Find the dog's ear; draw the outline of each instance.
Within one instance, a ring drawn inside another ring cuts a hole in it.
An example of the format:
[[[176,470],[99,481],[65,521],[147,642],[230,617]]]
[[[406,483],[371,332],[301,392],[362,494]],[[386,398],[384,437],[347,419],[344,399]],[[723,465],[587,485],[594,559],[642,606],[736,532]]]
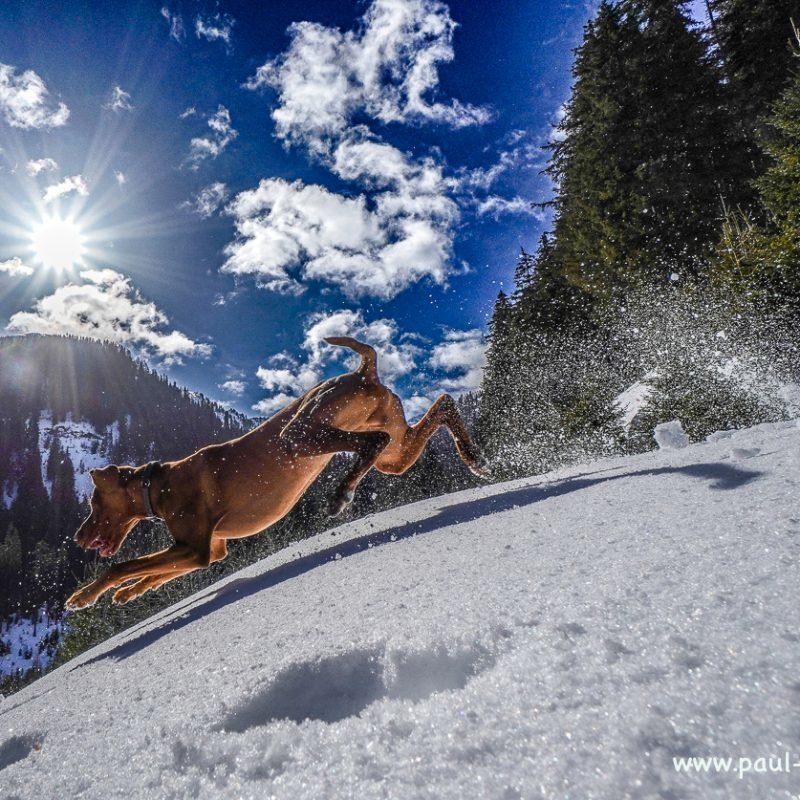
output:
[[[116,467],[118,475],[118,485],[125,488],[134,476],[135,468],[128,466],[122,466],[120,467]]]

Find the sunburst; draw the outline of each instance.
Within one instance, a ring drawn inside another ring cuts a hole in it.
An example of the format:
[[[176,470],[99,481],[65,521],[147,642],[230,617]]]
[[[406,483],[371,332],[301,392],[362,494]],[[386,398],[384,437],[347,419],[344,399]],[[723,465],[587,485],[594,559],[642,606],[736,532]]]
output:
[[[84,246],[85,238],[80,226],[73,220],[57,217],[47,217],[33,227],[31,235],[31,245],[35,259],[42,266],[58,270],[64,270],[81,263],[84,253]]]

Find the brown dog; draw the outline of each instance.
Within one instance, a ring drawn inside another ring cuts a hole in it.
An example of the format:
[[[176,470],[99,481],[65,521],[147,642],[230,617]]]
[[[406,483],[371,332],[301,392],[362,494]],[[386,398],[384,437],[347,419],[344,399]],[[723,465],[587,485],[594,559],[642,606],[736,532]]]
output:
[[[399,398],[378,380],[375,349],[348,337],[330,337],[326,342],[354,349],[362,358],[359,369],[323,382],[247,434],[223,444],[210,445],[181,460],[136,467],[110,466],[90,472],[95,486],[91,501],[91,514],[74,535],[83,549],[97,549],[102,557],[114,555],[137,522],[150,516],[163,519],[176,543],[168,549],[111,566],[99,578],[70,595],[66,607],[76,610],[93,604],[106,590],[128,583],[114,593],[113,602],[124,603],[179,576],[226,558],[226,540],[251,536],[286,516],[337,452],[351,452],[357,455],[331,501],[330,514],[340,514],[353,498],[357,485],[372,466],[387,474],[402,474],[416,462],[432,434],[443,424],[450,430],[461,458],[475,474],[484,475],[480,460],[451,396],[441,395],[417,424],[408,426]]]

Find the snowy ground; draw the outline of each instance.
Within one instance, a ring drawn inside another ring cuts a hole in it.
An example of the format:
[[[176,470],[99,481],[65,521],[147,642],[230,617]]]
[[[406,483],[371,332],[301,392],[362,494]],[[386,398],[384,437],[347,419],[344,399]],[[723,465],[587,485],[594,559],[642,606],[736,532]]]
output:
[[[800,427],[787,425],[758,428],[703,445],[596,463],[536,478],[433,499],[349,524],[262,561],[67,664],[0,704],[0,794],[5,798],[503,798],[788,798],[800,794],[800,627],[798,623]],[[723,758],[700,775],[680,772],[674,759]]]

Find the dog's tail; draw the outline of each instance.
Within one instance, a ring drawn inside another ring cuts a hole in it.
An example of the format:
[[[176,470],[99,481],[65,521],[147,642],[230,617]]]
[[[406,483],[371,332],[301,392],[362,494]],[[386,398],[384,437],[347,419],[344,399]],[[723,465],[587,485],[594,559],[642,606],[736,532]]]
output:
[[[356,352],[361,356],[361,363],[356,371],[360,373],[369,380],[378,382],[377,365],[377,356],[376,352],[372,346],[362,343],[351,337],[345,336],[333,336],[324,338],[328,344],[350,348]]]

